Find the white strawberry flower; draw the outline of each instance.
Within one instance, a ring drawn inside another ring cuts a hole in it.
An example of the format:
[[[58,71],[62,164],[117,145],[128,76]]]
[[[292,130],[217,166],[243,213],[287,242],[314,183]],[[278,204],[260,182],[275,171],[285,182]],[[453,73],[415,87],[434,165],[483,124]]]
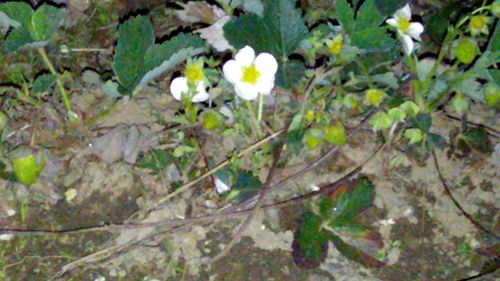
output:
[[[255,100],[259,95],[269,95],[274,87],[275,75],[278,68],[278,64],[274,56],[268,53],[261,53],[256,57],[255,52],[250,46],[246,46],[236,53],[235,58],[226,62],[223,67],[224,76],[228,81],[234,85],[236,94],[241,98],[245,100]]]
[[[195,62],[188,61],[184,74],[186,76],[181,76],[174,79],[171,83],[170,87],[170,91],[173,96],[176,100],[182,100],[183,95],[191,95],[191,101],[195,103],[205,101],[209,99],[209,95],[206,91],[206,85],[204,81],[203,66],[203,61],[201,59]]]
[[[423,24],[416,22],[411,22],[411,10],[409,4],[406,4],[403,8],[395,12],[392,18],[387,19],[387,23],[393,27],[397,28],[400,40],[401,40],[404,50],[407,55],[409,55],[413,52],[414,44],[413,39],[419,41],[421,40],[420,35],[424,30]]]

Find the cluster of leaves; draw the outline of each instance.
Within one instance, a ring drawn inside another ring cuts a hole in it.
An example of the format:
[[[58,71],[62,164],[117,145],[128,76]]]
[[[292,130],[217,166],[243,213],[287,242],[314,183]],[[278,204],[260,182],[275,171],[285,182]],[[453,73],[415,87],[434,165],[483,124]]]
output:
[[[293,255],[295,263],[302,268],[311,268],[318,267],[325,259],[327,254],[329,241],[346,257],[354,261],[370,267],[379,267],[385,264],[381,261],[384,257],[383,242],[380,234],[364,226],[358,222],[360,216],[372,203],[374,199],[374,186],[368,179],[363,177],[356,180],[343,182],[335,186],[335,189],[326,196],[322,195],[319,199],[319,209],[315,214],[314,209],[303,214],[294,236],[293,247]],[[345,242],[343,238],[349,239],[350,243]]]
[[[373,110],[377,110],[370,120],[373,132],[384,137],[390,143],[396,143],[410,156],[426,158],[434,149],[445,146],[445,138],[432,130],[433,112],[444,107],[451,107],[464,121],[471,104],[485,104],[497,111],[500,105],[499,72],[495,65],[499,62],[499,44],[498,1],[487,6],[446,4],[437,12],[423,18],[432,42],[417,43],[417,49],[436,54],[434,58],[420,59],[418,55],[401,56],[396,31],[387,29],[384,20],[410,1],[398,0],[333,1],[333,13],[302,11],[294,0],[240,1],[218,0],[226,14],[211,26],[220,33],[217,38],[226,41],[228,48],[236,50],[248,45],[258,53],[267,52],[276,57],[279,64],[276,83],[279,88],[290,93],[291,101],[283,106],[279,104],[276,115],[293,115],[287,138],[287,149],[293,153],[301,153],[304,148],[319,151],[327,145],[341,146],[347,143],[346,124],[352,118]],[[305,213],[295,233],[294,245],[294,260],[300,266],[306,268],[316,267],[325,259],[329,240],[348,258],[369,266],[380,266],[383,253],[380,235],[358,223],[359,214],[372,203],[374,186],[365,177],[353,182],[345,182],[331,194],[320,198],[318,206]],[[167,36],[167,40],[156,40],[152,20],[146,14],[126,17],[119,25],[112,61],[113,84],[121,95],[132,95],[138,88],[180,65],[190,58],[215,53],[207,51],[207,42],[190,32]],[[46,4],[33,8],[27,3],[13,1],[0,4],[0,11],[7,16],[11,28],[6,38],[6,50],[10,52],[28,48],[44,49],[64,20],[66,9]],[[252,116],[227,90],[227,83],[220,82],[214,91],[218,109],[228,100],[234,119],[231,125],[226,126],[222,114],[205,106],[191,106],[190,101],[182,103],[188,122],[181,118],[167,121],[197,126],[248,142],[252,136],[259,136],[249,122]],[[254,196],[263,184],[257,176],[264,154],[254,153],[256,170],[242,169],[233,154],[232,167],[216,174],[217,179],[224,182],[231,189],[220,196],[231,203],[236,204]],[[139,166],[157,174],[173,163],[182,171],[192,162],[193,154],[201,152],[198,143],[178,129],[173,151],[153,149],[139,159]],[[5,178],[16,176],[18,181],[28,185],[34,182],[43,168],[43,161],[31,152],[13,161],[14,175],[0,166],[0,173]],[[485,131],[468,129],[458,133],[452,147],[462,151],[473,149],[485,153],[492,151],[489,143]],[[61,85],[58,74],[42,74],[32,83],[31,92],[44,93],[57,82]],[[220,53],[214,57],[203,57],[203,63],[211,67],[204,75],[221,82]],[[308,90],[305,80],[315,81],[303,100],[295,96]],[[6,128],[6,116],[0,111],[0,130]],[[376,251],[367,252],[358,248],[367,244]],[[30,99],[30,89],[26,85],[23,97]],[[233,11],[242,7],[242,13],[234,16]],[[356,246],[345,240],[348,235]],[[271,151],[271,145],[262,150]],[[205,111],[198,116],[198,109]]]

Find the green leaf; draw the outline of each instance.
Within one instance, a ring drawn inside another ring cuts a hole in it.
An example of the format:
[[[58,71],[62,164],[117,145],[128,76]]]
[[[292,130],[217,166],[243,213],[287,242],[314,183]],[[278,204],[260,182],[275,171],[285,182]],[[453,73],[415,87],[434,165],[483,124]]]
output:
[[[173,160],[170,154],[164,150],[156,149],[152,149],[149,154],[141,156],[138,161],[138,165],[140,168],[149,169],[152,171],[152,174],[157,174],[166,167],[171,164]]]
[[[348,182],[342,185],[332,194],[327,197],[323,197],[323,200],[330,200],[331,207],[329,208],[329,212],[325,214],[325,210],[322,211],[324,218],[331,221],[330,225],[335,228],[338,227],[342,227],[346,225],[352,225],[361,212],[363,211],[371,205],[374,199],[374,186],[371,181],[364,177],[363,177],[353,182]],[[323,203],[323,204],[327,205],[329,204]]]
[[[258,52],[269,52],[281,60],[288,57],[298,47],[300,42],[306,37],[309,32],[302,18],[300,10],[295,7],[295,1],[287,0],[270,0],[265,2],[264,12],[262,18],[252,14],[241,16],[235,20],[227,23],[224,27],[224,35],[231,45],[238,49],[248,45],[255,49]]]
[[[205,42],[198,37],[188,34],[182,34],[182,33],[161,44],[155,44],[146,51],[144,59],[144,72],[143,76],[140,80],[139,85],[143,85],[148,82],[156,78],[164,72],[173,68],[184,61],[188,58],[199,54],[204,51]]]
[[[428,132],[432,124],[432,118],[430,114],[418,113],[412,120],[413,127],[419,128],[421,131],[425,133]]]
[[[27,27],[28,30],[32,38],[36,41],[47,41],[50,37],[57,29],[63,23],[65,15],[65,10],[56,7],[51,5],[43,4],[42,6],[38,7],[34,14],[32,15],[31,22]]]
[[[492,144],[486,131],[483,127],[478,127],[476,128],[470,129],[464,132],[463,135],[466,140],[468,145],[472,148],[482,153],[492,153],[494,149]]]
[[[277,72],[276,83],[282,87],[286,89],[290,89],[301,80],[304,75],[305,69],[304,63],[298,60],[290,60],[285,63],[280,65]]]
[[[394,123],[403,123],[406,117],[406,113],[403,109],[399,108],[395,107],[397,108],[393,108],[389,109],[388,114],[392,119]]]
[[[320,129],[316,128],[310,128],[305,132],[304,136],[303,141],[305,145],[308,149],[315,149],[319,147],[322,143],[322,133]]]
[[[133,91],[138,85],[142,85],[156,78],[165,71],[174,67],[188,58],[202,52],[205,45],[204,41],[194,35],[180,34],[161,44],[154,44],[154,30],[150,19],[146,16],[137,16],[129,19],[120,26],[118,33],[118,40],[113,59],[113,70],[120,84],[119,90],[122,94],[131,95]]]
[[[147,50],[154,44],[154,29],[148,17],[144,16],[137,16],[131,18],[119,26],[117,44],[115,48],[115,52],[113,58],[113,69],[120,83],[122,92],[130,95],[143,75],[144,58]]]
[[[326,126],[323,130],[324,137],[327,142],[331,144],[341,146],[345,144],[346,142],[346,133],[344,125],[340,122],[336,122],[334,125]]]
[[[414,144],[419,142],[422,140],[423,136],[421,130],[417,128],[409,128],[411,129],[407,129],[404,133],[404,137],[408,139],[410,144]]]
[[[12,52],[17,50],[27,45],[31,44],[33,40],[30,35],[28,30],[24,27],[21,26],[12,30],[8,35],[6,39],[6,48],[8,52]]]
[[[497,22],[496,26],[495,24],[495,29],[488,45],[487,50],[497,52],[500,50],[500,22]]]
[[[246,200],[252,197],[258,193],[263,183],[262,183],[258,177],[254,176],[251,172],[247,171],[240,171],[237,179],[235,184],[232,188],[230,194],[225,198],[233,204],[237,204]]]
[[[268,52],[274,55],[280,63],[280,67],[277,76],[277,84],[282,87],[287,88],[293,87],[302,77],[305,68],[302,62],[294,60],[288,61],[288,56],[294,52],[299,46],[300,42],[307,36],[309,32],[302,18],[300,10],[295,7],[295,2],[290,0],[270,0],[265,2],[264,12],[262,17],[252,14],[244,15],[224,25],[224,36],[233,47],[239,49],[247,45],[252,47],[257,52]]]
[[[0,4],[0,12],[2,12],[6,15],[11,19],[17,22],[22,26],[26,27],[30,24],[32,16],[34,12],[32,8],[28,3],[22,2],[13,1],[9,2]]]
[[[201,122],[204,128],[208,130],[211,130],[219,127],[223,125],[224,117],[219,113],[213,110],[208,110],[203,113],[203,116]]]
[[[387,129],[391,127],[393,121],[391,117],[386,113],[382,111],[379,111],[370,119],[369,124],[372,125],[374,131],[378,131]]]
[[[57,78],[53,75],[49,74],[42,74],[36,78],[33,84],[33,92],[36,94],[40,94],[48,91],[51,86],[55,83],[56,79]]]
[[[375,3],[379,12],[384,16],[390,16],[396,12],[399,9],[403,8],[407,3],[411,2],[411,0],[375,0]]]
[[[305,269],[310,269],[318,267],[326,259],[328,248],[328,234],[325,230],[321,229],[322,219],[316,215],[310,212],[306,212],[303,216],[294,234],[294,239],[292,244],[293,254],[293,260],[298,267]]]
[[[384,16],[378,11],[374,0],[366,0],[358,11],[354,19],[354,12],[349,5],[346,0],[335,0],[335,14],[337,19],[346,33],[351,39],[351,43],[362,49],[381,48],[390,47],[394,42],[380,25],[384,21]]]

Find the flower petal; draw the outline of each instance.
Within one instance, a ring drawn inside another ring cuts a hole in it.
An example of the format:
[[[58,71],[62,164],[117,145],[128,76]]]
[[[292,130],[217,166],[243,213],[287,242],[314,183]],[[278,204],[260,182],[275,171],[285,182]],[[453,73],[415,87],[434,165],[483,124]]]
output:
[[[254,62],[255,58],[255,53],[253,49],[249,46],[245,46],[245,47],[239,50],[235,56],[235,60],[243,67],[251,65]]]
[[[411,18],[411,9],[409,5],[410,4],[406,4],[405,6],[397,11],[396,12],[394,16],[396,18],[404,18],[408,20]]]
[[[278,64],[277,61],[274,56],[268,53],[260,53],[255,60],[255,65],[256,69],[260,72],[261,76],[268,78],[273,77],[274,79],[274,75],[275,75],[278,68]]]
[[[187,93],[189,90],[188,84],[187,82],[187,78],[182,76],[174,79],[171,83],[170,87],[170,91],[173,96],[176,100],[180,100],[182,99],[182,95],[183,93]]]
[[[201,102],[205,101],[209,99],[209,95],[206,91],[206,87],[204,82],[202,81],[200,81],[197,85],[196,89],[196,93],[192,98],[192,102],[198,103],[196,102]]]
[[[257,98],[258,96],[258,91],[256,87],[248,83],[240,82],[235,85],[235,91],[238,96],[245,100],[253,100]]]
[[[224,64],[223,69],[224,75],[225,77],[230,83],[235,84],[240,81],[242,76],[242,72],[241,65],[235,60],[229,60]]]
[[[411,53],[413,50],[414,44],[411,37],[408,35],[403,35],[399,37],[402,43],[404,51],[405,51],[406,55],[411,55]]]
[[[264,95],[269,95],[271,92],[274,86],[274,75],[272,78],[266,77],[259,78],[256,85],[255,86],[258,92]]]
[[[386,23],[392,26],[397,28],[398,26],[398,22],[396,18],[390,18],[386,20]]]
[[[408,34],[416,40],[420,41],[421,40],[420,35],[424,30],[424,28],[422,24],[417,22],[413,22],[415,23],[411,23],[408,29]]]

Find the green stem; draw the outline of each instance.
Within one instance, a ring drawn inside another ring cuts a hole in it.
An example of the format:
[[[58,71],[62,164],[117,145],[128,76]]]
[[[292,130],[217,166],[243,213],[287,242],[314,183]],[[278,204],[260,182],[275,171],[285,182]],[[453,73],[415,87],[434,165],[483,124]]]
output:
[[[258,138],[260,138],[262,134],[262,130],[260,124],[260,123],[255,116],[255,110],[252,102],[250,101],[244,101],[246,105],[249,112],[250,118],[252,122],[251,123],[251,127],[253,127],[253,134]]]
[[[43,47],[37,49],[47,67],[48,67],[51,74],[55,76],[56,78],[57,85],[63,100],[63,102],[68,112],[72,111],[72,108],[67,94],[65,90],[59,75],[56,71],[53,65],[50,61]]]

